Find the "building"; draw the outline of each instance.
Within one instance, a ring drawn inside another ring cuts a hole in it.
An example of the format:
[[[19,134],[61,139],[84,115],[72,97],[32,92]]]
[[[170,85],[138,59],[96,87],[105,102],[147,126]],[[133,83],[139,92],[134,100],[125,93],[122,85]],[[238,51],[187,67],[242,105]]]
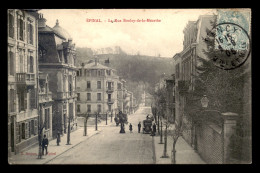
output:
[[[8,155],[10,156],[18,153],[25,148],[33,145],[38,142],[38,123],[39,115],[37,107],[38,93],[37,95],[38,88],[37,77],[38,67],[37,62],[38,64],[38,15],[37,10],[30,10],[8,9],[8,36],[7,40],[8,44]]]
[[[175,121],[177,125],[182,117],[183,123],[183,128],[185,129],[182,134],[183,138],[197,151],[204,161],[211,164],[216,164],[231,163],[232,157],[230,151],[234,149],[230,147],[231,136],[235,134],[235,130],[238,114],[230,112],[221,113],[219,110],[211,110],[206,108],[202,108],[202,97],[196,96],[189,97],[189,94],[194,90],[196,71],[196,67],[200,66],[199,61],[197,61],[198,57],[207,58],[203,52],[203,49],[206,49],[206,44],[203,40],[207,34],[207,29],[212,29],[211,21],[214,21],[214,16],[210,15],[203,15],[196,21],[189,21],[184,30],[184,34],[183,51],[173,56],[175,68],[175,101],[176,107],[175,112],[176,116]],[[192,116],[188,116],[184,108],[194,109]],[[189,102],[197,103],[195,107],[192,107],[186,103]],[[198,120],[194,123],[193,115],[200,118]]]
[[[76,96],[77,98],[76,89],[76,54],[75,45],[72,41],[72,39],[68,32],[61,27],[57,19],[56,24],[53,28],[46,25],[46,19],[40,14],[38,30],[39,34],[39,70],[45,74],[48,74],[48,80],[49,89],[52,93],[53,100],[52,113],[52,134],[54,138],[59,130],[62,135],[66,133],[68,128],[75,129],[76,125]],[[69,122],[70,120],[70,127],[68,127]]]
[[[86,64],[83,63],[81,67],[78,68],[77,75],[77,97],[78,95],[77,104],[77,115],[79,116],[83,114],[88,113],[92,115],[99,113],[101,117],[106,115],[106,113],[116,112],[120,109],[122,105],[120,103],[118,108],[118,97],[118,90],[121,91],[122,89],[122,82],[119,81],[119,77],[116,73],[116,70],[107,66],[101,65],[96,57],[94,61],[90,61],[90,63]]]
[[[118,111],[120,111],[124,112],[124,93],[126,92],[125,85],[126,81],[124,79],[120,78],[119,79],[119,80],[117,84],[117,97],[118,105],[117,103],[118,109]]]
[[[194,79],[195,71],[195,67],[198,65],[196,59],[198,56],[203,58],[205,56],[202,51],[206,46],[203,40],[207,35],[206,28],[212,27],[210,23],[213,19],[213,15],[204,15],[199,17],[198,21],[189,21],[185,28],[183,32],[184,33],[183,50],[182,52],[178,53],[173,57],[175,69],[175,116],[176,114],[175,121],[179,124],[181,115],[183,115],[184,111],[185,104],[187,99],[184,93],[190,91],[194,89],[194,85],[195,77]],[[184,133],[184,138],[189,144],[194,145],[194,140],[192,137],[192,132],[191,128]],[[184,117],[185,120],[185,114]]]
[[[39,72],[39,112],[39,124],[41,124],[43,128],[43,132],[41,133],[45,134],[48,139],[52,139],[53,138],[52,133],[53,135],[52,128],[52,106],[53,102],[52,98],[52,94],[49,89],[49,79],[48,74],[45,74],[41,72]]]

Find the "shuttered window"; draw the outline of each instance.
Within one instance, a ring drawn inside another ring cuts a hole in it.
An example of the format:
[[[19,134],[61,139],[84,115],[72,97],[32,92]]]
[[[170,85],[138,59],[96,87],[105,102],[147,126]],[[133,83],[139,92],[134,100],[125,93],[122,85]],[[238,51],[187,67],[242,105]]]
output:
[[[8,33],[9,37],[14,38],[14,17],[13,13],[9,12],[8,17]]]

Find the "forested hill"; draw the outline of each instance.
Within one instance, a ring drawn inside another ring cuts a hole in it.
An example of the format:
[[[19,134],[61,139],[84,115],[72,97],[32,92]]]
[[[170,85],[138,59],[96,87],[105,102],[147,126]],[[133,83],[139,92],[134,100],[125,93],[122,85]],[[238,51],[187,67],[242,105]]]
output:
[[[126,80],[130,90],[135,88],[131,87],[136,87],[141,83],[145,84],[147,89],[154,89],[155,83],[159,82],[159,78],[163,73],[168,74],[173,74],[174,70],[172,58],[167,58],[151,56],[141,55],[128,55],[122,51],[117,54],[101,54],[97,55],[100,64],[104,64],[105,60],[109,59],[110,63],[110,67],[116,69],[118,75]],[[77,61],[78,67],[82,62],[86,63],[90,60],[94,60],[93,51],[89,48],[77,48]]]

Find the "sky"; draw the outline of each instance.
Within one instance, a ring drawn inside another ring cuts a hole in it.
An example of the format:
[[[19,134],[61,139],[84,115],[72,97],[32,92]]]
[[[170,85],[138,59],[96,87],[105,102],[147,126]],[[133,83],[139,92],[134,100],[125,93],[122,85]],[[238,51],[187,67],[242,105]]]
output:
[[[183,48],[183,30],[188,22],[189,21],[196,21],[200,15],[209,15],[214,13],[214,10],[208,9],[43,9],[39,11],[47,21],[46,24],[51,27],[55,26],[57,18],[59,21],[59,25],[65,29],[71,36],[77,47],[86,47],[96,49],[109,47],[120,46],[122,50],[129,54],[137,54],[137,52],[142,55],[157,56],[160,54],[161,57],[172,58],[177,53],[181,52]],[[86,19],[100,19],[101,22],[95,22],[89,21]],[[154,20],[159,19],[155,22],[148,22],[147,19]],[[122,22],[115,22],[116,19]],[[128,21],[132,19],[132,23]],[[124,19],[128,20],[127,23]]]

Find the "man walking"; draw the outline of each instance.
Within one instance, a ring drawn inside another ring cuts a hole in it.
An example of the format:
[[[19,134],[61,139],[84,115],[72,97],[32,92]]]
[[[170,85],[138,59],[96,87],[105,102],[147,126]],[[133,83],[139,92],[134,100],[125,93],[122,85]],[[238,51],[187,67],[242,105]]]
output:
[[[141,127],[141,122],[139,122],[138,127],[138,133],[140,133]]]
[[[58,130],[57,135],[57,146],[59,146],[60,140],[60,132]]]
[[[132,132],[132,124],[130,122],[129,128],[131,134]]]
[[[44,137],[42,141],[42,153],[44,156],[44,148],[46,151],[46,156],[48,153],[47,149],[48,147],[48,138],[47,140],[46,135],[44,135]]]

